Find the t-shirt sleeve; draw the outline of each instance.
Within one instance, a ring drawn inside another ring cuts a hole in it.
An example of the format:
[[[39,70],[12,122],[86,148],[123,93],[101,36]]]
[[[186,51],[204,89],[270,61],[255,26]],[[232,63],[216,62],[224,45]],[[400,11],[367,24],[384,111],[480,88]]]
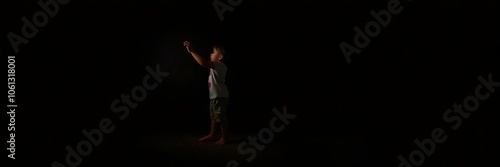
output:
[[[213,62],[215,72],[216,71],[223,72],[227,70],[227,68],[223,63],[219,62]]]

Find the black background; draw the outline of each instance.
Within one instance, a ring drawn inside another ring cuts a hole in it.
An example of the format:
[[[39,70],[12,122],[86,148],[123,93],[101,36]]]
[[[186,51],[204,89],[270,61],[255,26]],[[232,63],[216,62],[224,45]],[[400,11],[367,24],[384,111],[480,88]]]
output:
[[[190,157],[166,157],[136,148],[133,144],[145,136],[165,135],[172,136],[185,133],[202,134],[208,130],[207,70],[198,65],[182,46],[182,41],[190,40],[201,53],[209,54],[211,41],[215,39],[225,42],[228,48],[228,85],[231,94],[230,115],[230,131],[236,134],[255,134],[262,128],[267,127],[274,108],[281,108],[286,105],[289,113],[298,114],[285,131],[275,137],[274,143],[289,142],[291,147],[281,148],[286,154],[271,161],[255,161],[254,166],[285,165],[301,163],[346,166],[397,166],[399,154],[407,157],[416,147],[412,140],[430,137],[432,129],[439,127],[445,128],[449,139],[436,147],[436,151],[422,166],[480,166],[493,163],[498,156],[498,93],[493,94],[454,132],[442,120],[443,112],[473,93],[479,82],[476,77],[493,73],[493,80],[500,81],[498,63],[499,29],[498,6],[491,1],[402,1],[403,13],[393,16],[389,26],[383,29],[360,54],[352,57],[352,62],[348,65],[339,47],[341,41],[353,44],[354,26],[364,27],[366,22],[373,20],[368,11],[385,9],[388,1],[283,1],[245,0],[231,12],[224,13],[225,21],[220,21],[210,1],[181,0],[163,1],[121,1],[117,0],[97,1],[73,0],[60,8],[59,13],[26,44],[20,45],[20,52],[15,54],[6,36],[10,32],[20,34],[23,16],[31,17],[39,8],[36,1],[7,1],[1,5],[1,56],[16,55],[16,82],[18,111],[16,117],[16,160],[11,162],[48,166],[55,160],[63,163],[66,154],[65,145],[73,146],[83,138],[80,131],[97,127],[100,120],[105,117],[113,118],[117,129],[103,140],[81,166],[108,166],[129,165],[133,163],[154,164],[150,166],[186,165],[185,161],[198,161]],[[126,120],[118,122],[117,115],[111,112],[109,104],[123,93],[129,94],[134,86],[142,84],[142,79],[147,73],[143,68],[157,65],[171,73],[160,86],[150,92]],[[226,163],[206,164],[201,161],[196,166],[222,166]]]

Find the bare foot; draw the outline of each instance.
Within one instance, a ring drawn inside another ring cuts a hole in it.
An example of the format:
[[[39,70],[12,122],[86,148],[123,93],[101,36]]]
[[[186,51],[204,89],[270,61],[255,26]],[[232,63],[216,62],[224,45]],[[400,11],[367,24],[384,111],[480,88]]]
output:
[[[209,134],[210,135],[207,135],[203,137],[198,139],[199,142],[208,141],[210,141],[214,139],[214,136]]]
[[[221,138],[214,144],[219,145],[224,145],[225,143],[225,138]]]

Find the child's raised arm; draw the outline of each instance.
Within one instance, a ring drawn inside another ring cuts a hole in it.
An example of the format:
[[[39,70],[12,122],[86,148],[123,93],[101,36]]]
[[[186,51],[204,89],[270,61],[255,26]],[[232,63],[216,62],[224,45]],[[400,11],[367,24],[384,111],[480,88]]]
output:
[[[186,48],[187,50],[200,65],[205,67],[208,68],[214,68],[214,66],[212,62],[203,58],[199,54],[195,52],[191,46],[191,45],[188,41],[184,41],[183,44]]]

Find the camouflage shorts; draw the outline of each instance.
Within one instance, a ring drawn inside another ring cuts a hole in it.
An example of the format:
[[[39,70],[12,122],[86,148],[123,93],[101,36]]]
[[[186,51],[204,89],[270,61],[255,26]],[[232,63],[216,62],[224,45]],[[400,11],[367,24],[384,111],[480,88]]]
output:
[[[228,98],[218,98],[214,99],[210,99],[210,119],[215,120],[216,120],[217,123],[222,122],[227,122],[227,114]]]

